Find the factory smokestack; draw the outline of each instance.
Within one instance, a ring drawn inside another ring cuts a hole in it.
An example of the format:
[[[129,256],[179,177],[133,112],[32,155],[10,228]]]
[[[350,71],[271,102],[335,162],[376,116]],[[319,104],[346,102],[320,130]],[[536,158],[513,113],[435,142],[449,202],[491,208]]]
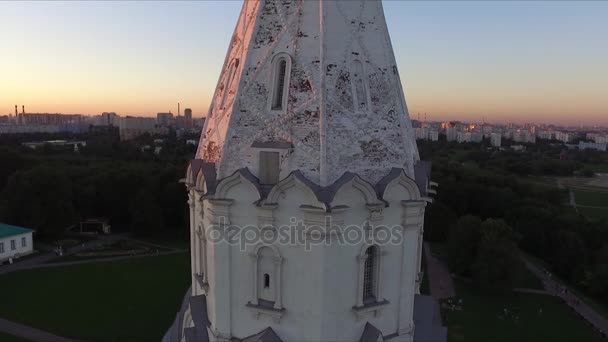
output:
[[[18,107],[19,106],[15,105],[15,118],[19,117],[18,116]]]
[[[177,116],[179,117],[181,115],[180,108],[180,104],[178,101],[178,107]]]
[[[22,105],[22,115],[25,115],[24,105]]]

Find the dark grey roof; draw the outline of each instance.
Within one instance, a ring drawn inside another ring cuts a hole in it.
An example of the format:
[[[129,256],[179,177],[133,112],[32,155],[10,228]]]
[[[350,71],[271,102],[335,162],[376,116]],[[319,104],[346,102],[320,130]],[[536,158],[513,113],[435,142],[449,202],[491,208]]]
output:
[[[196,331],[196,342],[205,342],[209,341],[207,327],[211,325],[208,319],[206,297],[205,295],[199,295],[197,296],[191,296],[189,302],[190,306],[190,310],[194,327]]]
[[[258,148],[279,149],[289,149],[294,148],[293,144],[290,142],[282,140],[278,140],[280,141],[269,141],[265,142],[255,141],[251,146],[251,147]]]
[[[362,342],[377,342],[379,338],[379,337],[383,337],[381,331],[368,322],[367,322],[361,337],[359,341]]]
[[[431,178],[431,169],[432,163],[429,161],[420,161],[414,165],[415,180],[420,190],[422,196],[427,196],[427,185]]]
[[[217,182],[217,176],[215,166],[215,164],[198,159],[193,159],[190,164],[191,168],[192,176],[195,181],[199,171],[202,171],[206,181],[208,190],[209,188],[215,189]]]
[[[210,325],[207,313],[207,309],[206,296],[204,295],[194,296],[190,297],[189,301],[192,318],[194,323],[198,326],[202,326],[206,327]]]
[[[259,333],[242,339],[241,342],[283,342],[280,338],[274,331],[270,326]]]
[[[376,184],[374,187],[376,191],[378,198],[382,198],[382,196],[385,190],[387,185],[392,181],[400,176],[403,171],[403,169],[399,168],[392,168],[390,172],[381,179]]]
[[[311,181],[307,178],[298,170],[293,172],[294,176],[311,188],[319,201],[325,203],[329,209],[329,207],[338,190],[346,183],[354,178],[355,174],[350,172],[346,172],[338,179],[333,183],[326,187],[322,187]]]
[[[447,341],[447,328],[441,325],[441,319],[439,311],[439,306],[436,300],[432,296],[415,295],[414,308],[414,321],[415,327],[414,338],[414,342],[443,342]]]
[[[197,339],[196,328],[186,328],[185,330],[184,328],[184,333],[185,341],[188,342],[197,342]]]
[[[183,317],[189,305],[189,300],[191,292],[191,288],[189,288],[183,298],[180,310],[176,315],[176,317],[172,325],[166,333],[161,342],[169,342],[180,341],[182,336],[181,335],[182,331]]]
[[[305,184],[314,192],[318,201],[325,203],[328,210],[331,210],[330,205],[339,189],[346,183],[352,180],[357,174],[346,171],[342,176],[329,186],[323,187],[313,182],[307,178],[298,170],[291,173],[288,177],[292,175]],[[207,194],[214,194],[217,186],[224,178],[220,179],[216,179],[215,163],[209,163],[196,159],[191,161],[191,169],[195,178],[199,170],[203,171],[207,185]],[[421,161],[415,165],[415,181],[419,188],[422,196],[426,196],[426,185],[430,178],[431,162]],[[246,167],[238,170],[229,176],[230,177],[237,173],[239,173],[253,184],[259,192],[261,199],[265,199],[274,186],[260,184],[259,179],[254,175]],[[403,171],[401,168],[393,168],[390,172],[374,185],[372,185],[376,192],[378,199],[383,201],[382,196],[386,187],[391,181],[400,176]]]

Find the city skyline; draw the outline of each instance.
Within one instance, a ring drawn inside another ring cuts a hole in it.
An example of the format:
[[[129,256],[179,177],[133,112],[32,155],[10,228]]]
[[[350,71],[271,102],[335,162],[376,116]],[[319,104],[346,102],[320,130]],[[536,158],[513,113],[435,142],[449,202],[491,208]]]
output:
[[[608,32],[608,2],[447,2],[385,1],[384,6],[411,117],[417,119],[417,112],[431,120],[463,120],[497,122],[551,122],[574,125],[608,125],[608,100],[601,92],[608,87],[608,69],[602,64],[608,57],[608,47],[601,42]],[[193,109],[195,117],[205,116],[214,91],[229,39],[240,10],[241,1],[206,1],[202,2],[86,2],[72,3],[0,2],[0,39],[5,42],[0,48],[4,61],[0,66],[0,113],[12,113],[15,105],[25,105],[27,112],[57,112],[95,115],[105,111],[128,115],[154,116],[158,112],[175,111],[178,102]]]

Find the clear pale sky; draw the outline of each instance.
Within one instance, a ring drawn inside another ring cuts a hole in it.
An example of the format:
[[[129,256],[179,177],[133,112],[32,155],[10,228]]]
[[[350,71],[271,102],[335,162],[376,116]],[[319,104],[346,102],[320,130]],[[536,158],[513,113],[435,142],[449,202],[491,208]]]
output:
[[[505,1],[384,1],[384,7],[412,119],[426,112],[429,120],[455,119],[497,121],[526,121],[608,125],[608,1],[539,1],[527,2]],[[241,1],[129,2],[8,2],[0,1],[0,114],[12,113],[16,104],[25,105],[28,112],[53,112],[95,114],[112,110],[122,115],[151,115],[163,111],[176,111],[177,102],[192,108],[195,116],[205,116],[240,9]]]

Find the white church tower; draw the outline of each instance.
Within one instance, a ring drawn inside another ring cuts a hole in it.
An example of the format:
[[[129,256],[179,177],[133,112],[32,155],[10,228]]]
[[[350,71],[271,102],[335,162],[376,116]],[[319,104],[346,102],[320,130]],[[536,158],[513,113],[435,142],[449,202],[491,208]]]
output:
[[[433,326],[433,303],[419,294],[424,209],[428,201],[430,165],[420,161],[380,0],[261,0],[244,2],[205,123],[197,155],[188,168],[186,178],[190,209],[192,285],[172,326],[163,339],[167,341],[404,341],[445,339],[445,329]]]

